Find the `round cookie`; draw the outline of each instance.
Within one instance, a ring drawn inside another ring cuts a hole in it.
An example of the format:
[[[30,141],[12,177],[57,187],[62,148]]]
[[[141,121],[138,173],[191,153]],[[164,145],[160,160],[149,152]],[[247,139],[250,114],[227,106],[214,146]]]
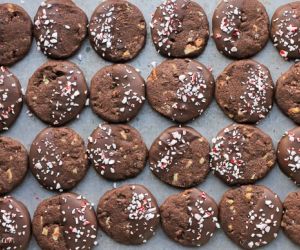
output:
[[[38,50],[40,50],[49,57],[56,59],[63,59],[72,56],[79,49],[87,34],[87,28],[88,22],[86,14],[71,0],[44,0],[41,4],[34,18],[34,33],[37,43]]]
[[[218,104],[225,114],[230,118],[239,123],[256,123],[265,118],[266,116],[272,108],[273,102],[273,81],[269,71],[264,65],[252,60],[241,60],[232,63],[226,67],[224,71],[219,76],[216,81],[216,86],[215,97]]]
[[[283,204],[283,208],[284,212],[283,214],[281,226],[286,235],[296,244],[300,245],[300,236],[299,232],[300,222],[300,193],[299,191],[297,192],[293,192],[289,193]]]
[[[89,160],[99,174],[109,180],[117,181],[137,176],[144,168],[146,164],[148,152],[147,148],[139,132],[133,127],[126,125],[99,124],[99,127],[94,130],[88,140],[88,150]]]
[[[224,194],[219,205],[219,217],[221,226],[226,234],[235,244],[244,249],[255,249],[267,245],[276,238],[279,230],[282,216],[282,205],[278,195],[273,192],[265,186],[257,185],[247,185],[241,187],[229,190]]]
[[[220,131],[216,138],[213,139],[213,146],[211,152],[211,166],[216,176],[217,176],[228,185],[251,184],[266,176],[270,170],[274,167],[276,160],[275,149],[274,151],[272,140],[269,136],[259,129],[253,126],[233,124]]]
[[[300,63],[292,65],[289,70],[281,75],[277,81],[275,94],[275,98],[277,103],[279,107],[285,115],[292,119],[295,123],[300,124],[300,106],[299,102],[300,94]]]
[[[145,243],[154,235],[159,223],[159,208],[155,198],[148,189],[141,185],[124,185],[124,186],[108,191],[100,198],[97,213],[98,221],[101,228],[104,232],[114,240],[120,243],[128,245],[135,245]]]
[[[28,52],[30,50],[32,41],[32,25],[31,18],[23,8],[18,5],[10,3],[0,4],[0,65],[6,66],[11,65],[22,59]]]
[[[299,45],[300,41],[300,1],[296,1],[283,5],[276,10],[272,18],[271,25],[271,38],[275,47],[278,49],[280,55],[286,60],[291,59],[300,59],[300,49]]]
[[[214,86],[214,79],[210,71],[202,64],[196,61],[187,59],[176,59],[172,60],[167,60],[162,63],[153,69],[147,80],[146,88],[147,90],[147,98],[152,108],[164,116],[177,122],[181,123],[185,123],[201,115],[208,107],[213,98]]]
[[[161,5],[157,7],[156,11],[152,17],[151,26],[152,39],[157,51],[164,56],[173,57],[194,57],[200,55],[205,48],[209,37],[209,26],[206,14],[200,5],[193,1],[189,0],[165,0]]]
[[[88,161],[84,142],[80,136],[73,129],[63,127],[61,128],[46,128],[39,133],[34,140],[31,146],[29,155],[31,171],[41,185],[50,190],[60,191],[60,192],[71,189],[81,181],[85,175],[88,169]]]
[[[29,213],[27,209],[22,202],[19,201],[10,196],[0,197],[0,233],[1,237],[0,246],[1,250],[12,250],[10,249],[26,250],[28,246],[31,236],[31,222]]]
[[[73,63],[65,61],[49,61],[36,70],[29,80],[26,93],[26,102],[31,111],[44,122],[54,126],[59,126],[63,125],[77,117],[84,107],[86,103],[88,92],[87,85],[82,71]]]
[[[94,112],[103,119],[113,123],[127,122],[134,118],[139,112],[145,101],[145,84],[144,80],[141,76],[132,66],[123,64],[114,64],[103,68],[96,73],[92,79],[90,89],[90,100],[91,106]]]
[[[215,10],[212,21],[213,37],[215,41],[217,49],[223,54],[228,57],[236,59],[244,59],[253,56],[262,50],[268,42],[269,36],[269,18],[265,8],[262,3],[257,0],[222,0]]]
[[[0,195],[6,194],[11,191],[21,183],[26,175],[28,167],[28,156],[26,148],[19,142],[9,137],[0,136]]]
[[[183,192],[169,196],[160,207],[162,227],[166,234],[173,240],[185,246],[202,246],[208,242],[213,235],[216,229],[220,227],[218,221],[218,207],[215,201],[203,191],[196,189],[190,189]]]
[[[143,15],[137,7],[131,3],[125,0],[105,0],[95,10],[90,20],[89,27],[89,36],[90,42],[94,50],[102,57],[106,60],[114,62],[123,62],[128,61],[136,57],[145,45],[147,32],[146,27],[146,23]]]
[[[295,184],[300,185],[300,127],[297,127],[285,133],[278,144],[277,153],[278,162],[280,167],[280,168],[284,174],[290,178]]]
[[[0,131],[7,130],[12,126],[18,117],[21,111],[23,103],[23,96],[21,86],[18,79],[5,67],[1,66],[0,69]]]
[[[57,249],[61,250],[78,249],[92,249],[94,245],[97,245],[96,236],[97,238],[97,220],[96,215],[92,206],[87,200],[80,195],[73,193],[65,193],[60,195],[54,196],[44,200],[39,204],[34,214],[32,223],[33,233],[37,242],[41,249],[46,250],[50,250]]]
[[[175,187],[186,188],[198,185],[204,181],[210,170],[209,161],[209,155],[210,147],[208,142],[204,137],[191,127],[170,127],[160,134],[157,139],[153,143],[149,152],[149,156],[150,168],[154,175],[164,182]]]

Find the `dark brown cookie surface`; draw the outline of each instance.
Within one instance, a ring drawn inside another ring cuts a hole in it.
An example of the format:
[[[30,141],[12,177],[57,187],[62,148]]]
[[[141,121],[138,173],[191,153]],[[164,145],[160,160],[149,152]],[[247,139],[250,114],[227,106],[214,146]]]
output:
[[[300,49],[299,45],[300,41],[300,1],[296,1],[284,5],[278,8],[275,12],[272,18],[271,25],[271,38],[275,46],[278,50],[281,56],[285,59],[300,59]]]
[[[183,192],[169,196],[160,207],[162,226],[166,234],[175,241],[185,246],[202,246],[208,242],[213,235],[216,229],[220,227],[218,221],[218,207],[215,201],[203,191],[196,189],[190,189]]]
[[[135,245],[145,243],[154,235],[159,223],[159,209],[156,200],[149,190],[147,190],[143,185],[124,185],[124,186],[108,191],[100,198],[98,206],[97,215],[99,224],[102,230],[114,240],[120,243],[130,245]]]
[[[33,174],[40,184],[49,190],[62,191],[71,189],[82,180],[86,173],[88,168],[88,163],[86,151],[82,138],[73,130],[69,128],[46,128],[40,132],[32,143],[29,155],[30,161],[30,167]]]
[[[93,207],[86,199],[79,195],[72,193],[66,193],[51,197],[41,202],[34,213],[32,224],[33,229],[33,233],[38,244],[43,250],[58,250],[81,249],[91,249],[97,244],[96,240],[97,234],[97,219]]]
[[[26,250],[30,240],[31,236],[31,222],[29,213],[27,209],[22,202],[19,201],[10,196],[0,197],[0,233],[1,237],[0,244],[0,249],[3,250],[12,250],[10,249]]]
[[[10,65],[22,59],[28,52],[31,46],[32,40],[32,25],[31,18],[23,8],[17,5],[10,3],[0,4],[0,65]]]
[[[37,41],[37,45],[39,50],[49,57],[56,59],[61,59],[69,57],[75,53],[80,47],[87,34],[87,26],[88,22],[86,14],[71,0],[47,0],[42,2],[34,18],[34,34]]]
[[[0,131],[7,130],[12,126],[18,117],[21,111],[23,103],[23,96],[20,83],[16,76],[11,73],[7,68],[1,66],[0,69]]]
[[[49,61],[36,70],[29,80],[26,92],[26,102],[31,111],[44,122],[54,126],[60,126],[76,118],[85,106],[88,93],[87,85],[82,71],[73,63],[65,61]]]
[[[295,123],[300,124],[300,102],[299,104],[300,96],[300,62],[292,66],[289,70],[281,75],[277,81],[275,94],[275,98],[278,105],[284,114],[291,118]]]
[[[277,152],[277,156],[279,165],[284,174],[288,176],[295,184],[300,185],[300,127],[297,127],[285,133],[283,137],[281,139],[278,145]]]
[[[108,0],[101,3],[95,10],[90,20],[89,29],[89,38],[92,46],[99,55],[105,59],[114,62],[122,62],[130,60],[136,57],[145,45],[147,31],[146,30],[146,23],[143,15],[139,9],[134,5],[126,0]]]
[[[151,26],[152,39],[157,51],[164,56],[173,57],[192,57],[200,55],[205,48],[209,37],[209,26],[206,14],[200,5],[193,1],[189,0],[165,0],[161,5],[157,7],[156,11],[152,17]]]
[[[100,175],[109,180],[120,180],[135,177],[144,169],[147,160],[148,150],[139,132],[131,126],[125,125],[100,124],[98,128],[95,129],[89,138],[88,149],[89,160]]]
[[[0,195],[10,192],[12,190],[21,183],[25,176],[27,172],[28,166],[28,156],[26,148],[19,142],[9,137],[0,136]]]
[[[139,112],[145,101],[145,84],[144,80],[141,76],[132,66],[123,64],[115,64],[113,65],[107,66],[98,71],[94,76],[91,82],[90,93],[90,101],[93,111],[102,118],[110,122],[127,122],[134,118]]]
[[[260,129],[253,126],[232,124],[221,131],[213,141],[213,146],[211,152],[211,166],[217,176],[227,184],[229,185],[246,184],[251,184],[266,176],[268,172],[272,169],[275,163],[276,159],[275,151],[273,147],[272,139]]]
[[[209,155],[210,147],[208,142],[204,137],[191,127],[170,127],[160,134],[158,138],[153,143],[150,149],[149,154],[150,169],[156,177],[170,185],[177,187],[186,188],[195,186],[204,181],[210,170],[209,161]]]
[[[283,230],[288,237],[296,244],[300,245],[300,236],[299,232],[300,224],[300,191],[296,192],[289,193],[287,197],[283,203],[283,208],[284,212],[283,214],[281,226],[282,226]]]
[[[256,54],[264,48],[269,38],[269,18],[265,8],[262,3],[257,0],[222,0],[215,10],[212,23],[213,27],[213,36],[218,50],[223,54],[229,57],[237,59],[243,59],[248,58]]]
[[[269,71],[264,65],[252,60],[242,60],[240,61],[234,62],[227,66],[223,72],[219,76],[216,81],[216,88],[215,95],[217,103],[226,115],[237,122],[244,123],[256,123],[262,119],[264,119],[272,108],[273,100],[273,81]]]
[[[279,197],[265,186],[255,185],[246,185],[241,187],[229,190],[224,194],[219,205],[219,217],[221,225],[227,236],[235,243],[244,249],[253,249],[267,245],[276,238],[279,230],[282,216],[282,205]]]
[[[175,59],[173,60],[167,60],[162,63],[153,69],[147,80],[146,88],[147,90],[147,98],[152,108],[164,116],[180,123],[185,123],[201,115],[208,107],[213,97],[214,87],[214,79],[210,71],[202,64],[196,61],[187,59]]]

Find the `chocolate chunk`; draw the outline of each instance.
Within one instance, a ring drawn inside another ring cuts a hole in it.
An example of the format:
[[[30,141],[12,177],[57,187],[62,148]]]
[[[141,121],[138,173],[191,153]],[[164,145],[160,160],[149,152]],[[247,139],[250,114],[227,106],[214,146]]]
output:
[[[149,154],[150,168],[154,175],[167,184],[177,187],[186,188],[198,185],[204,181],[210,170],[209,161],[209,155],[210,147],[208,142],[204,137],[191,127],[170,127],[160,134],[158,138],[153,143],[150,149]]]
[[[257,0],[222,0],[220,4],[217,7],[214,13],[212,22],[213,28],[213,37],[215,41],[217,49],[226,56],[236,59],[244,59],[253,56],[262,50],[268,42],[269,36],[269,18],[265,8],[262,3]]]
[[[86,151],[82,138],[73,130],[69,128],[46,128],[40,132],[32,143],[29,156],[30,160],[30,167],[33,174],[40,184],[49,190],[62,191],[71,189],[81,181],[85,175],[88,169],[88,163]]]
[[[97,213],[98,221],[101,228],[104,232],[114,240],[120,243],[130,245],[135,245],[145,243],[154,235],[159,223],[159,209],[156,200],[149,190],[147,190],[143,185],[125,185],[123,186],[106,192],[99,201]]]
[[[165,0],[162,4],[158,6],[152,18],[151,25],[152,40],[158,52],[164,56],[173,57],[194,57],[200,55],[205,48],[209,37],[209,26],[206,14],[200,5],[193,1],[189,0]]]
[[[29,80],[26,95],[26,102],[32,112],[44,122],[54,126],[59,126],[63,125],[77,117],[84,107],[86,103],[88,92],[87,85],[82,71],[73,63],[65,61],[49,61],[38,68]]]
[[[28,166],[28,156],[26,148],[19,142],[9,137],[1,136],[0,139],[0,196],[11,191],[20,184],[23,180],[27,172]]]
[[[275,46],[278,50],[280,55],[286,60],[291,59],[300,59],[300,49],[299,45],[300,41],[300,1],[288,3],[279,7],[275,12],[272,18],[271,25],[271,38]]]
[[[20,83],[16,76],[11,73],[7,68],[1,66],[0,69],[0,131],[7,130],[12,126],[18,117],[21,111],[23,104],[23,96]]]
[[[300,96],[300,62],[290,67],[288,71],[281,75],[277,81],[276,87],[275,98],[278,105],[282,112],[294,121],[295,123],[300,124],[300,102],[299,104]]]
[[[255,249],[267,245],[276,238],[279,230],[282,216],[282,205],[278,195],[274,193],[266,187],[259,185],[247,185],[241,187],[229,190],[222,197],[219,207],[219,217],[222,228],[226,234],[235,244],[244,249]]]
[[[172,60],[167,60],[162,63],[152,70],[151,75],[148,77],[146,86],[147,88],[147,98],[152,108],[164,116],[180,123],[185,123],[199,116],[207,109],[213,98],[214,86],[214,79],[210,71],[202,64],[196,61],[187,59],[176,59]]]
[[[100,124],[98,128],[95,129],[89,138],[88,149],[89,160],[100,175],[109,180],[120,180],[135,177],[143,170],[146,164],[148,152],[147,148],[139,132],[131,126],[125,125],[120,125]]]
[[[106,60],[114,62],[124,62],[132,59],[136,57],[145,45],[147,31],[146,28],[146,23],[143,15],[137,7],[131,3],[125,0],[106,0],[99,5],[95,10],[90,20],[89,29],[89,37],[91,45],[98,54]]]
[[[40,50],[49,57],[56,59],[63,59],[72,56],[79,49],[87,34],[87,26],[88,22],[86,14],[71,0],[44,0],[41,4],[34,18],[34,33],[37,43],[38,50]]]
[[[123,64],[114,64],[103,68],[96,73],[91,81],[90,100],[93,111],[103,119],[108,121],[117,123],[130,121],[132,119],[138,114],[145,101],[145,84],[144,80],[141,76],[132,66]]]
[[[216,203],[209,195],[202,191],[197,189],[190,189],[183,192],[169,196],[160,207],[162,226],[166,234],[173,240],[185,246],[202,246],[208,242],[213,235],[216,229],[220,227],[218,221],[218,207]]]
[[[32,41],[32,25],[31,18],[23,8],[18,5],[10,3],[0,4],[0,65],[6,66],[11,65],[22,59],[26,55],[30,49]]]
[[[300,127],[297,127],[285,133],[283,137],[281,139],[278,145],[277,151],[277,155],[278,161],[280,168],[284,174],[290,178],[295,184],[300,185]]]
[[[260,129],[253,126],[232,124],[221,131],[213,141],[213,145],[211,153],[211,166],[217,176],[228,185],[247,184],[253,183],[267,175],[270,170],[274,167],[276,159],[275,151],[273,147],[272,139]]]
[[[97,234],[97,219],[92,205],[84,198],[80,195],[73,193],[65,193],[60,195],[54,196],[42,201],[38,206],[34,214],[32,223],[33,233],[38,244],[43,250],[55,250],[84,249],[91,249],[97,244],[96,240]]]
[[[26,250],[28,246],[31,236],[31,222],[29,213],[27,209],[23,203],[17,200],[10,196],[0,197],[0,246],[1,250],[12,250],[10,249]]]
[[[215,94],[217,103],[226,115],[237,122],[244,123],[256,123],[265,118],[266,116],[272,108],[273,102],[273,81],[269,71],[264,65],[252,60],[239,60],[241,61],[234,62],[227,66],[223,72],[219,76],[216,81],[216,89]]]
[[[283,204],[283,209],[284,211],[281,226],[282,227],[285,234],[296,244],[300,245],[300,236],[299,232],[300,222],[300,191],[296,192],[289,193]]]

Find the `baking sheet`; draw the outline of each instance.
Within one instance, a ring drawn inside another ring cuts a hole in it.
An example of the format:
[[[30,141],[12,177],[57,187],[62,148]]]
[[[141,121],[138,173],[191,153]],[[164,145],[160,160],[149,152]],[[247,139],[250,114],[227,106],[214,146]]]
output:
[[[129,0],[141,9],[146,19],[148,26],[148,34],[146,47],[138,57],[129,63],[141,70],[141,74],[146,78],[151,70],[153,62],[159,63],[165,60],[155,50],[151,40],[149,25],[152,13],[163,0]],[[173,123],[162,117],[151,109],[147,102],[137,117],[130,124],[140,131],[148,147],[162,131]],[[207,111],[199,118],[190,124],[210,141],[223,127],[233,123],[220,110],[214,100]],[[29,117],[27,113],[28,109],[24,106],[22,112],[15,125],[3,135],[10,136],[19,140],[28,148],[38,132],[47,126],[33,116]],[[44,199],[55,194],[42,188],[29,172],[24,182],[10,194],[24,202],[32,215],[38,204]],[[99,245],[94,249],[146,249],[190,249],[181,246],[168,239],[160,228],[156,235],[147,244],[140,246],[126,246],[116,243],[99,230],[98,239]],[[105,191],[113,188],[114,183],[105,180],[98,175],[93,168],[90,168],[86,177],[73,191],[86,196],[88,200],[97,205],[99,199]],[[88,84],[93,76],[101,67],[110,64],[97,56],[86,39],[80,51],[69,60],[75,62],[84,71]],[[28,79],[39,66],[44,63],[47,59],[41,52],[37,51],[35,42],[33,42],[30,53],[20,62],[10,69],[19,79],[24,89],[26,89]],[[161,182],[152,175],[148,167],[136,178],[116,183],[116,187],[126,183],[138,183],[147,186],[155,196],[160,204],[170,195],[180,191]],[[279,111],[275,105],[269,116],[257,126],[272,137],[275,146],[285,131],[296,126]],[[282,60],[270,40],[267,47],[253,59],[265,64],[270,70],[274,81],[293,64]],[[296,186],[285,176],[281,172],[277,165],[266,178],[256,183],[266,185],[279,195],[283,200],[289,192],[297,190]],[[196,59],[202,63],[213,68],[215,78],[231,61],[220,54],[216,49],[213,39],[210,39],[207,47],[203,54]],[[80,119],[67,125],[76,130],[86,141],[91,132],[103,121],[92,113],[91,108],[87,108],[80,114]],[[210,173],[206,181],[197,187],[207,192],[218,202],[224,192],[228,187]],[[219,249],[239,249],[225,235],[221,229],[216,234],[209,243],[201,248],[214,250]],[[281,232],[276,240],[262,249],[270,249],[274,250],[285,249],[299,249]],[[33,19],[41,0],[0,0],[0,4],[8,1],[21,5]],[[74,0],[86,13],[90,17],[93,11],[100,2],[99,0]],[[204,8],[210,22],[218,0],[195,0]],[[271,17],[277,7],[291,1],[287,0],[261,0]],[[33,237],[29,249],[39,249]]]

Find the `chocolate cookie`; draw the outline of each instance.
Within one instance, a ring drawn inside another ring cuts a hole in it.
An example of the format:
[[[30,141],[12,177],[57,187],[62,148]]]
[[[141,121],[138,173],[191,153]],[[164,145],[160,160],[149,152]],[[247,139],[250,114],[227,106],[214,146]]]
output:
[[[162,63],[152,70],[151,74],[147,80],[147,98],[152,108],[164,116],[180,123],[185,123],[201,115],[208,107],[213,97],[214,87],[214,79],[210,71],[202,64],[196,61],[187,59],[176,59],[172,60],[167,60]]]
[[[278,145],[277,152],[277,156],[279,165],[283,173],[291,179],[295,184],[300,185],[300,127],[297,127],[285,133],[283,137],[281,139]]]
[[[32,112],[44,122],[54,126],[59,126],[63,125],[77,117],[84,107],[87,99],[88,91],[87,85],[82,71],[73,63],[65,61],[48,61],[35,71],[35,72],[29,80],[26,93],[26,102]]]
[[[150,169],[151,169],[154,175],[167,184],[177,187],[186,188],[195,186],[204,181],[210,170],[209,161],[209,155],[210,147],[208,142],[204,137],[191,127],[170,127],[160,134],[158,138],[153,143],[149,152]]]
[[[51,197],[41,202],[34,213],[32,224],[33,229],[33,233],[38,244],[43,250],[58,250],[81,249],[91,249],[97,244],[96,240],[97,234],[97,219],[92,205],[83,197],[74,193],[65,193],[63,194]]]
[[[22,250],[26,250],[28,246],[31,236],[31,222],[29,213],[27,209],[22,202],[19,201],[10,196],[7,196],[0,198],[0,236],[1,234],[0,243],[0,250],[10,250],[15,249]]]
[[[7,130],[12,126],[18,117],[21,111],[23,103],[23,96],[20,83],[16,76],[11,73],[7,68],[1,66],[0,69],[0,131]]]
[[[219,217],[222,228],[230,239],[239,246],[245,249],[254,249],[268,244],[277,237],[280,226],[282,215],[282,205],[279,197],[265,186],[255,185],[249,185],[229,190],[223,195],[219,207]]]
[[[94,76],[91,82],[90,91],[90,101],[93,111],[103,119],[112,122],[127,122],[134,118],[138,113],[145,101],[145,84],[144,80],[138,72],[131,66],[123,64],[115,64],[113,65],[107,66],[98,71]]]
[[[295,1],[297,2],[292,2],[284,5],[278,8],[275,12],[272,18],[271,25],[271,38],[275,46],[278,50],[281,56],[285,59],[300,59],[300,49],[299,45],[300,41],[300,1]]]
[[[104,232],[114,240],[120,243],[130,245],[135,245],[145,243],[154,235],[159,223],[159,209],[155,198],[151,193],[151,192],[141,185],[125,185],[123,186],[106,192],[99,201],[97,213],[98,221],[101,228]]]
[[[22,182],[27,172],[28,166],[28,156],[26,148],[19,142],[9,137],[0,136],[0,196],[11,191]]]
[[[109,180],[120,180],[135,177],[143,170],[146,164],[148,152],[147,148],[139,132],[131,126],[125,125],[118,125],[100,124],[98,128],[95,129],[89,138],[88,149],[89,160],[100,175]]]
[[[124,62],[132,59],[136,57],[145,45],[147,31],[146,28],[146,23],[143,15],[139,9],[134,5],[126,0],[105,0],[95,10],[90,20],[89,29],[89,37],[91,45],[98,54],[106,60],[114,62]]]
[[[284,114],[291,118],[295,123],[300,124],[300,105],[299,101],[300,97],[300,62],[291,67],[288,71],[281,75],[277,81],[275,94],[275,98],[278,105]]]
[[[272,169],[275,164],[276,158],[275,151],[273,147],[272,140],[269,136],[259,129],[253,126],[232,124],[221,131],[213,141],[213,145],[211,153],[211,166],[217,176],[228,185],[247,184],[253,183],[266,176],[268,172]]]
[[[169,196],[160,207],[162,226],[166,234],[173,240],[185,246],[202,246],[208,242],[213,235],[216,229],[220,227],[218,221],[218,207],[215,201],[203,191],[196,189],[190,189],[180,193]]]
[[[222,0],[220,4],[217,7],[214,13],[212,22],[213,30],[213,37],[215,41],[217,49],[223,54],[231,58],[238,59],[243,59],[251,57],[261,51],[267,43],[269,38],[269,18],[265,8],[258,0]]]
[[[173,57],[192,57],[200,55],[205,48],[209,37],[209,26],[206,14],[200,5],[193,1],[189,0],[165,0],[162,4],[158,6],[152,18],[151,25],[152,40],[158,52],[164,56]]]
[[[73,129],[62,127],[64,128],[46,128],[39,133],[31,145],[29,157],[30,159],[30,167],[33,174],[41,185],[50,190],[62,191],[71,189],[83,179],[88,169],[88,162],[84,142],[80,136]]]
[[[30,49],[32,41],[32,25],[31,18],[23,8],[18,5],[10,3],[0,4],[0,65],[10,65],[20,60],[27,54]]]
[[[75,53],[79,49],[87,34],[87,26],[88,22],[86,14],[71,0],[44,0],[41,4],[34,18],[34,33],[37,43],[38,50],[40,50],[49,57],[56,59],[61,59],[69,57]]]
[[[273,102],[273,81],[269,71],[264,65],[252,60],[242,60],[240,61],[234,62],[227,66],[223,72],[219,76],[216,81],[216,88],[215,95],[217,103],[226,115],[237,122],[244,123],[256,123],[262,119],[264,119],[272,108]]]
[[[281,226],[282,226],[283,230],[288,237],[296,244],[300,245],[300,236],[299,232],[300,224],[300,191],[296,192],[289,193],[283,204],[283,208],[284,212],[283,214]]]

